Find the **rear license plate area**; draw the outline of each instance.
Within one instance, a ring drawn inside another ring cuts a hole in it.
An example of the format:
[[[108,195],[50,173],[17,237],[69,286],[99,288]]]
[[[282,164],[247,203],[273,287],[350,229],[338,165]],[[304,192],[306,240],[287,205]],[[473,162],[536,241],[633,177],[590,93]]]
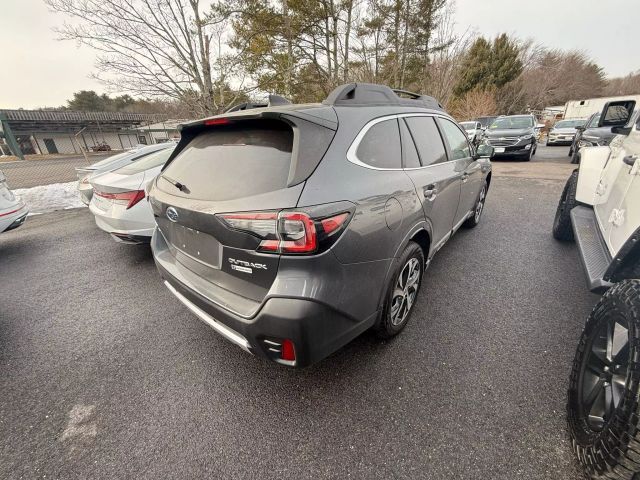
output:
[[[221,252],[222,246],[214,237],[208,234],[170,221],[157,218],[158,226],[168,242],[179,252],[191,258],[208,266],[218,269],[220,268]]]

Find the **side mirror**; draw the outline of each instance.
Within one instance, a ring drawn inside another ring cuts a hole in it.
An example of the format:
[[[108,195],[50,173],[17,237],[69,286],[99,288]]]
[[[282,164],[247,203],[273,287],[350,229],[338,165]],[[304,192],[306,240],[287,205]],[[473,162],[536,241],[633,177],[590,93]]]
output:
[[[629,135],[632,130],[632,127],[616,126],[611,128],[611,130],[613,134],[618,135]]]
[[[491,158],[493,155],[494,151],[494,147],[484,144],[480,144],[477,148],[474,157],[475,161],[481,158]]]
[[[633,100],[626,100],[624,101],[620,101],[608,102],[605,106],[603,110],[598,123],[598,127],[615,127],[617,126],[624,127],[629,120],[637,103]]]

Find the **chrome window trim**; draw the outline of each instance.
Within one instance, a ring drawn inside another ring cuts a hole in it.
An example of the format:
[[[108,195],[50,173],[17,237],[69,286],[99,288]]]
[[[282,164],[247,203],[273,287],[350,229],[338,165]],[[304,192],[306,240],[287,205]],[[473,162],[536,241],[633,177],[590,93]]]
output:
[[[388,115],[371,120],[364,126],[356,136],[348,150],[346,155],[348,161],[356,165],[373,170],[384,171],[408,171],[425,169],[460,161],[462,159],[456,159],[424,166],[403,168],[386,168],[373,166],[361,161],[356,154],[358,148],[363,138],[367,134],[371,127],[381,122],[396,119],[411,117],[422,117],[441,118],[452,122],[456,125],[456,122],[447,116],[435,113],[404,113]],[[447,148],[443,141],[443,146],[446,152]]]

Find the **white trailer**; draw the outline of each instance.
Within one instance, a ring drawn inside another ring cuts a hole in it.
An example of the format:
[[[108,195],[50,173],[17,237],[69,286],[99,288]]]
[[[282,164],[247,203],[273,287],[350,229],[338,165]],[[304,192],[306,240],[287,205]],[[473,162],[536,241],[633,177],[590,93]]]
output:
[[[622,100],[635,100],[637,105],[640,105],[640,94],[636,95],[630,95],[611,97],[606,97],[578,100],[574,100],[568,101],[565,105],[563,119],[585,119],[594,113],[601,112],[607,102]]]

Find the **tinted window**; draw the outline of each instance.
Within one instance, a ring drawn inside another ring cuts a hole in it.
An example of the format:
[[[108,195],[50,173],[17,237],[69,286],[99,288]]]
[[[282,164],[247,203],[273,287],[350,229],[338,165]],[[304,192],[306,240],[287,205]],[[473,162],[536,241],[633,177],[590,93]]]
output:
[[[163,176],[186,186],[188,197],[209,200],[227,200],[270,192],[286,187],[290,169],[293,140],[293,133],[290,127],[282,122],[268,121],[257,121],[253,122],[242,122],[242,127],[219,127],[196,136],[172,161],[161,174],[158,185],[175,195],[181,195],[169,182],[163,180]]]
[[[401,133],[402,142],[403,168],[416,168],[421,166],[420,160],[414,142],[408,129],[404,121],[400,120],[399,124]]]
[[[470,157],[471,155],[469,145],[466,137],[455,124],[450,121],[441,118],[440,123],[442,127],[444,135],[448,142],[452,156],[451,160],[455,160]]]
[[[368,165],[379,168],[401,168],[401,153],[400,138],[397,119],[393,119],[377,123],[369,129],[361,141],[357,149],[356,156],[362,162]]]
[[[116,170],[116,173],[128,175],[137,173],[161,166],[168,160],[174,148],[167,148],[155,153],[149,154],[120,169]]]
[[[587,126],[587,127],[592,128],[597,127],[601,114],[599,113],[592,117]]]
[[[497,129],[519,129],[530,128],[534,126],[533,118],[530,116],[512,116],[508,117],[502,117],[497,119],[488,127],[492,130]]]
[[[554,126],[554,128],[573,128],[582,126],[585,124],[585,120],[564,120],[557,122]]]
[[[132,155],[135,151],[125,151],[125,152],[115,155],[106,158],[91,165],[91,167],[93,167],[97,169],[101,167],[105,166],[112,162],[116,162],[124,158]]]
[[[413,138],[417,147],[422,165],[426,166],[447,161],[446,152],[441,137],[434,120],[432,117],[407,117],[405,119],[408,125]]]

